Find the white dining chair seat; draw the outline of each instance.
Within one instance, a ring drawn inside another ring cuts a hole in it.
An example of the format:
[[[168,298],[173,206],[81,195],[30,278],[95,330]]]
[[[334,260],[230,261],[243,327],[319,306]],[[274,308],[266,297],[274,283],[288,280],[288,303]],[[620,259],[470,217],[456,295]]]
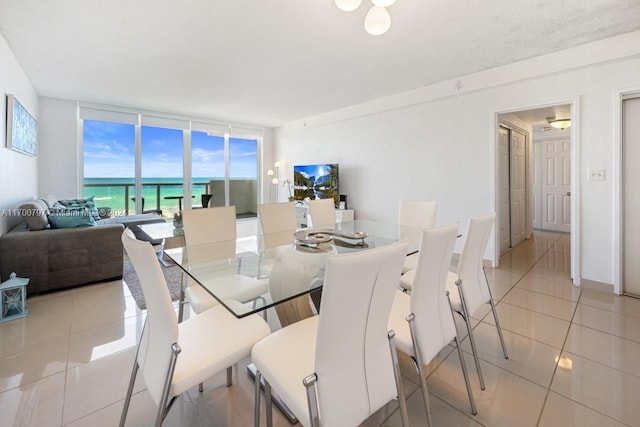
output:
[[[400,287],[406,290],[407,291],[411,291],[412,289],[414,279],[415,275],[415,268],[406,272],[401,276],[400,281]]]
[[[391,310],[388,328],[394,331],[396,335],[395,337],[397,350],[413,357],[414,353],[410,331],[407,325],[406,317],[408,313],[411,313],[411,296],[399,290],[395,294]]]
[[[308,414],[309,411],[305,386],[301,380],[314,371],[314,365],[318,324],[318,316],[314,316],[290,325],[273,333],[255,345],[252,351],[252,361],[257,366],[264,377],[269,379],[271,386],[292,411],[295,414]],[[292,348],[292,343],[295,343],[295,349]]]
[[[463,309],[458,289],[456,283],[458,279],[458,275],[453,272],[448,272],[446,285],[446,289],[449,293],[450,303],[453,310],[459,313],[463,313]]]
[[[271,331],[268,325],[261,317],[254,315],[239,319],[234,316],[222,305],[218,305],[212,308],[179,323],[179,343],[182,350],[177,360],[175,371],[173,376],[170,395],[175,396],[181,394],[201,382],[203,378],[209,378],[250,355],[253,343],[269,335]],[[237,308],[241,308],[241,302],[226,300],[225,304]]]
[[[197,284],[192,284],[184,289],[185,296],[185,300],[189,301],[191,307],[196,314],[202,313],[206,310],[215,306],[218,305],[217,300],[210,295],[206,290]]]
[[[418,258],[418,253],[414,253],[414,254],[409,255],[405,258],[402,271],[402,275],[413,269],[416,267]]]
[[[223,299],[233,299],[243,303],[255,300],[257,295],[261,295],[266,294],[269,290],[269,284],[268,279],[258,279],[236,274],[227,277],[211,279],[211,286],[216,289],[216,295]],[[210,308],[218,305],[217,300],[199,284],[192,283],[184,289],[185,299],[188,300],[195,313],[199,314]],[[208,284],[205,280],[204,285]]]

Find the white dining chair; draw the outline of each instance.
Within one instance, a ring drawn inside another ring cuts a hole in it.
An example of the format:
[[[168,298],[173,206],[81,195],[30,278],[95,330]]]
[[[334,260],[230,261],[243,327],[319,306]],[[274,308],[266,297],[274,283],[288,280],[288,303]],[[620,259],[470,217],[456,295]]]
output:
[[[485,303],[490,305],[503,351],[505,360],[509,358],[502,332],[496,308],[484,270],[483,258],[489,237],[495,221],[495,212],[484,216],[470,217],[462,251],[458,263],[457,273],[448,272],[447,285],[453,310],[464,319],[468,334],[480,383],[481,389],[485,389],[484,379],[481,371],[478,354],[471,326],[470,317]]]
[[[311,223],[310,227],[315,228],[322,228],[335,229],[336,217],[334,199],[332,198],[328,198],[326,199],[316,199],[308,202],[309,214]]]
[[[121,240],[138,276],[147,306],[147,315],[137,351],[120,421],[120,426],[124,427],[137,374],[140,369],[148,393],[158,407],[154,425],[160,426],[179,395],[224,369],[227,368],[227,385],[231,385],[232,365],[249,356],[253,344],[270,334],[270,328],[263,319],[255,315],[237,319],[221,304],[181,323],[177,319],[166,282],[154,251],[149,243],[137,240],[129,228],[122,233]],[[233,301],[225,301],[228,305],[241,304]]]
[[[237,235],[235,206],[228,206],[203,209],[191,209],[183,211],[183,227],[187,254],[191,248],[207,244],[216,244],[206,254],[206,261],[218,260],[236,257],[236,239]],[[227,298],[237,300],[243,303],[253,301],[255,305],[259,301],[265,302],[263,297],[268,291],[268,280],[255,278],[238,274],[228,276],[225,280],[231,282],[222,296]],[[184,311],[183,306],[184,302],[188,302],[195,313],[198,314],[216,305],[217,301],[201,286],[193,282],[191,278],[186,278],[181,292],[179,314],[179,321],[182,321]],[[195,254],[191,250],[191,258]]]
[[[399,225],[423,229],[430,229],[435,226],[438,203],[437,201],[413,200],[400,200],[399,207]],[[402,273],[404,274],[415,267],[417,260],[417,254],[412,254],[406,257],[403,267]],[[404,289],[411,291],[409,282],[408,287]]]
[[[284,203],[258,204],[258,216],[260,228],[260,243],[259,245],[261,249],[267,249],[287,244],[290,244],[294,242],[293,234],[297,228],[296,215],[294,202],[288,202]]]
[[[388,328],[395,331],[397,349],[412,358],[417,369],[429,426],[433,426],[425,374],[423,367],[431,362],[441,350],[453,341],[457,350],[467,391],[472,414],[477,413],[474,397],[471,388],[467,369],[454,319],[454,313],[450,305],[446,288],[447,277],[458,232],[458,222],[422,232],[421,244],[415,271],[415,275],[411,295],[398,290],[393,303]]]
[[[295,323],[277,331],[255,345],[252,351],[252,359],[257,369],[256,379],[255,426],[260,425],[260,377],[264,377],[267,425],[272,426],[271,405],[271,388],[277,393],[304,426],[327,426],[357,426],[392,399],[399,399],[403,425],[408,425],[406,405],[395,345],[394,333],[386,328],[403,261],[409,243],[402,241],[374,249],[328,257],[324,280],[322,303],[319,315]]]

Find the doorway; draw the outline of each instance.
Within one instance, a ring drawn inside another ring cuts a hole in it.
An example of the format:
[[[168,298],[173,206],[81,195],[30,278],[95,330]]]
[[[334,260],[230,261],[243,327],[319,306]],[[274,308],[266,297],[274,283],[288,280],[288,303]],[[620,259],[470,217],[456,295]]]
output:
[[[577,105],[577,101],[570,103],[497,114],[498,131],[496,153],[496,210],[498,214],[496,244],[496,255],[500,256],[525,238],[530,238],[535,230],[539,230],[571,233],[573,215],[572,211],[575,201],[572,195],[572,180],[575,176],[572,169],[576,153],[572,153],[572,136],[571,121]],[[574,283],[578,284],[575,273],[576,269],[574,248],[575,236],[571,235],[571,270]],[[520,159],[522,152],[518,147],[524,138],[524,159]],[[568,119],[561,127],[556,127],[562,119]],[[524,190],[520,187],[524,179]]]

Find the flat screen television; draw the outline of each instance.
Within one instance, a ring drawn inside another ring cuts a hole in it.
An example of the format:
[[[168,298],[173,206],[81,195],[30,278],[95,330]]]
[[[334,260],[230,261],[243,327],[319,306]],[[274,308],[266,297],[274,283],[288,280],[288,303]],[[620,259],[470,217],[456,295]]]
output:
[[[330,198],[334,198],[334,204],[337,206],[339,202],[339,179],[338,164],[317,164],[313,165],[294,165],[294,200],[309,200]]]

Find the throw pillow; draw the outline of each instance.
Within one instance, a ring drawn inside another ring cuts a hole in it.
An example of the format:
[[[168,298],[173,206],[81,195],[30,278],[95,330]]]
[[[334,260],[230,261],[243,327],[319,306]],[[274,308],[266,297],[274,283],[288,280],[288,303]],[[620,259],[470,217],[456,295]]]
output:
[[[59,200],[59,203],[68,208],[87,208],[95,221],[101,219],[97,208],[94,201],[94,196],[90,196],[92,197],[81,199],[67,199]]]
[[[40,200],[44,202],[47,206],[50,209],[54,207],[58,202],[56,196],[51,194],[47,194],[49,195],[44,195],[40,197]]]
[[[23,218],[29,230],[31,231],[44,230],[49,224],[47,217],[48,210],[46,205],[42,202],[38,200],[35,200],[24,204],[19,207],[19,213]]]
[[[87,208],[69,208],[62,210],[55,210],[49,214],[48,218],[51,228],[57,229],[62,228],[70,228],[92,226],[96,224],[94,219]]]

